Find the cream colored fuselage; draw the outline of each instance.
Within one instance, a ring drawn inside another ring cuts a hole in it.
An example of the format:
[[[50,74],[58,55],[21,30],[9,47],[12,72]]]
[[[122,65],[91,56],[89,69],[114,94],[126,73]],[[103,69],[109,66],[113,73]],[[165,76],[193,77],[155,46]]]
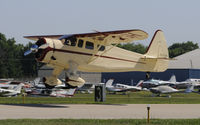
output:
[[[85,40],[82,47],[78,47],[78,45],[74,46],[65,45],[63,44],[65,43],[60,40],[50,39],[46,39],[47,42],[52,50],[46,53],[46,54],[44,58],[41,62],[43,62],[52,67],[58,67],[62,69],[68,69],[69,67],[70,62],[76,63],[77,65],[77,70],[87,72],[112,72],[133,71],[162,71],[166,70],[166,65],[162,66],[162,62],[156,60],[146,59],[145,60],[146,56],[141,54],[136,53],[116,47],[112,45],[106,46],[104,51],[98,51],[98,46],[94,41],[94,48],[92,49],[87,49],[85,46],[86,42]],[[156,64],[161,63],[160,66]],[[52,59],[53,56],[56,59]]]

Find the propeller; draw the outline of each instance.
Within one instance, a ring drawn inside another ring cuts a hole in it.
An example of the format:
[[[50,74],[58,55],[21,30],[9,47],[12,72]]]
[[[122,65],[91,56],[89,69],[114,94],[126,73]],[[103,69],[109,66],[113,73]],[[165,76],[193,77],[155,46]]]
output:
[[[37,51],[38,50],[38,46],[36,45],[32,45],[29,51],[28,49],[24,54],[24,56],[26,56],[30,54],[34,51]]]
[[[25,56],[30,55],[28,54],[32,53],[32,50],[29,50],[25,52],[24,55]]]
[[[37,52],[39,48],[40,49],[44,49],[48,47],[50,45],[48,44],[44,44],[38,47],[39,46],[35,44],[31,46],[30,50],[27,50],[24,54],[24,56],[26,56],[32,53],[33,52]]]

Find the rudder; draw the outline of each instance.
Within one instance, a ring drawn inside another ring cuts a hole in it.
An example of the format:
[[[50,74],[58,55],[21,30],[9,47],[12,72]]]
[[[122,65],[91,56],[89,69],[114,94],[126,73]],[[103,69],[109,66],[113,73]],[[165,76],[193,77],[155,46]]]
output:
[[[168,52],[168,48],[166,42],[163,31],[159,30],[157,30],[154,35],[149,46],[145,55],[150,56],[157,58],[169,58]]]
[[[159,30],[157,30],[154,35],[149,46],[145,55],[144,56],[145,62],[150,69],[149,71],[152,72],[150,71],[156,72],[160,72],[165,71],[168,67],[169,57],[167,44],[165,39],[163,31]]]

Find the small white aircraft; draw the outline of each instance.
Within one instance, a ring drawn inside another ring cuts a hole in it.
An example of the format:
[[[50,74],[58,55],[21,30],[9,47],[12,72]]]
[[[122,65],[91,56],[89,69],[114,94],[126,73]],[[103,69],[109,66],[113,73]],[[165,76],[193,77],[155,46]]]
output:
[[[170,97],[172,96],[170,95],[169,94],[175,93],[188,93],[192,92],[194,87],[192,86],[188,86],[186,90],[179,90],[171,87],[167,85],[163,85],[155,87],[149,89],[151,93],[152,91],[153,94],[157,94],[155,95],[160,96],[162,94],[168,94],[169,98]]]
[[[77,88],[77,91],[80,91],[82,93],[89,93],[89,94],[93,93],[94,87],[95,89],[95,84],[98,84],[96,83],[87,83],[87,82],[82,86]]]
[[[163,85],[175,85],[176,83],[176,79],[175,75],[172,75],[170,79],[168,81],[153,79],[151,79],[143,82],[142,85],[143,88],[150,88]]]
[[[21,93],[22,86],[25,84],[20,83],[19,85],[12,89],[6,89],[0,88],[0,96],[6,96],[10,97],[11,96],[15,96]]]
[[[125,92],[130,91],[134,92],[137,91],[141,91],[142,89],[143,88],[139,85],[141,85],[143,81],[142,80],[140,81],[139,82],[136,86],[131,86],[123,84],[118,83],[114,85],[112,85],[114,80],[115,79],[109,79],[106,84],[106,90],[110,92],[115,92],[113,93],[118,92]]]
[[[46,64],[54,69],[51,76],[44,77],[43,81],[48,88],[52,88],[63,83],[58,79],[58,75],[65,69],[67,75],[66,80],[66,86],[73,89],[83,85],[85,81],[77,75],[77,71],[90,72],[118,72],[133,71],[156,72],[160,72],[165,71],[168,67],[169,58],[168,54],[168,50],[165,38],[163,33],[160,29],[156,31],[148,48],[146,53],[144,55],[126,50],[116,47],[117,44],[122,43],[126,43],[131,42],[137,40],[142,40],[147,38],[148,34],[141,30],[121,30],[117,31],[100,32],[92,33],[77,34],[65,35],[54,35],[32,36],[25,36],[25,38],[37,41],[30,49],[23,54],[27,55],[33,52],[37,61],[41,62]]]
[[[193,87],[194,85],[194,88],[200,89],[200,79],[199,79],[190,78],[186,80],[181,82],[174,82],[176,83],[171,85],[176,87],[174,88],[183,89],[187,88],[187,87],[192,85]]]
[[[17,87],[18,85],[23,84],[23,88],[25,88],[25,90],[30,88],[31,86],[29,83],[20,81],[14,81],[13,79],[11,80],[5,80],[4,82],[0,82],[0,88],[7,89],[13,89]],[[1,81],[3,81],[2,79]]]
[[[73,96],[76,90],[77,89],[53,89],[49,96],[54,97],[69,97]]]

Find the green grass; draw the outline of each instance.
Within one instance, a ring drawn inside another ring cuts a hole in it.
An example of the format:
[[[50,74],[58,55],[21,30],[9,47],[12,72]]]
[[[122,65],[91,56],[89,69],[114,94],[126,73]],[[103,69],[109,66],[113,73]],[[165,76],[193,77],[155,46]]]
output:
[[[116,94],[107,94],[106,97],[106,102],[98,103],[94,101],[94,94],[82,94],[78,93],[74,96],[70,98],[65,98],[45,97],[25,97],[25,104],[97,104],[95,103],[100,104],[200,104],[200,95],[195,93],[185,94],[182,93],[172,94],[172,97],[170,98],[164,96],[160,97],[152,97],[150,92],[137,92],[135,93],[133,92],[126,95]],[[23,102],[23,98],[19,96],[17,97],[0,97],[0,104],[22,104]]]
[[[146,123],[148,122],[144,119],[121,119],[113,120],[115,119],[109,120],[105,120],[91,119],[93,120],[85,119],[77,119],[79,120],[71,119],[34,119],[20,119],[16,120],[12,119],[7,119],[9,120],[0,120],[0,125],[199,125],[200,123],[200,119],[154,119],[150,120],[150,123]]]

